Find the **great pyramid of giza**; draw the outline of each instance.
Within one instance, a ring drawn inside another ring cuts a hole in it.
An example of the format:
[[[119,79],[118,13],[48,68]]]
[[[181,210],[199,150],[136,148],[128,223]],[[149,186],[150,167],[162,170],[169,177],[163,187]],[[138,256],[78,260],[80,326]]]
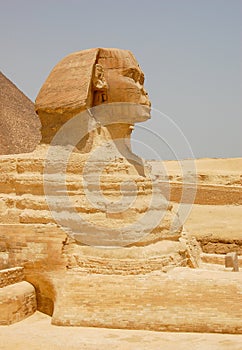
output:
[[[5,75],[0,72],[0,154],[10,154],[25,153],[33,151],[35,149],[41,138],[39,118],[35,112],[34,105],[31,100],[20,91]]]

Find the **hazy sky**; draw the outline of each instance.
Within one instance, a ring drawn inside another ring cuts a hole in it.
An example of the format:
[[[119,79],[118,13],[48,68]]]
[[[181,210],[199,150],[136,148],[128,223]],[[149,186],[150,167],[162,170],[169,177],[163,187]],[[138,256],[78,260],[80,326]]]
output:
[[[241,73],[242,1],[238,0],[106,0],[99,1],[47,0],[0,0],[1,71],[11,80],[29,97],[34,101],[41,86],[55,64],[66,55],[72,52],[94,47],[114,47],[128,49],[134,53],[146,76],[146,85],[153,107],[170,117],[166,118],[154,110],[151,121],[136,126],[134,138],[138,140],[134,145],[134,150],[147,158],[183,158],[190,157],[189,144],[196,158],[207,157],[241,157],[242,146],[241,97]],[[189,143],[186,143],[178,126],[182,131]]]

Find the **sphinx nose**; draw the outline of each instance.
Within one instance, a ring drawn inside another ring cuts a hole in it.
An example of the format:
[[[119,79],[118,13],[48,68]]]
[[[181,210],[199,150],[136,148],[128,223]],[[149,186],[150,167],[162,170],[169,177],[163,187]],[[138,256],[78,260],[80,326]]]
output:
[[[140,101],[141,104],[146,105],[150,107],[151,105],[151,103],[148,97],[148,94],[144,95],[142,95]]]
[[[151,103],[149,99],[148,98],[147,104],[150,108],[151,107]]]
[[[151,106],[151,102],[150,102],[148,94],[144,88],[142,86],[141,91],[141,103],[146,105],[150,107]]]

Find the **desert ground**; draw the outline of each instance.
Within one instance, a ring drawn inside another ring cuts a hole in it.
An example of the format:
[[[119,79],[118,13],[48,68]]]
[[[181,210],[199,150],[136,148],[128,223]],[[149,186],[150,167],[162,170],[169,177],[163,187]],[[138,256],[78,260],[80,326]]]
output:
[[[198,350],[242,350],[242,335],[217,334],[195,333],[187,333],[159,332],[136,330],[126,330],[95,328],[73,327],[63,327],[51,325],[50,317],[38,312],[21,322],[8,326],[0,326],[0,350],[24,350],[28,349],[35,350],[102,350],[110,349],[115,350],[159,350],[163,349],[170,350],[185,350],[189,349]]]

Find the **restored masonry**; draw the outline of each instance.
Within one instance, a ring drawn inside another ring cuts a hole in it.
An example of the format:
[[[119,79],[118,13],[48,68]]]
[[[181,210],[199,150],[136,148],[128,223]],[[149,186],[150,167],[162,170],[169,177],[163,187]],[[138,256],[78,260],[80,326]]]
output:
[[[24,275],[23,268],[19,267],[1,270],[0,271],[0,325],[8,325],[20,321],[25,318],[33,314],[36,310],[36,299],[35,290],[33,286],[29,283],[24,280]]]

